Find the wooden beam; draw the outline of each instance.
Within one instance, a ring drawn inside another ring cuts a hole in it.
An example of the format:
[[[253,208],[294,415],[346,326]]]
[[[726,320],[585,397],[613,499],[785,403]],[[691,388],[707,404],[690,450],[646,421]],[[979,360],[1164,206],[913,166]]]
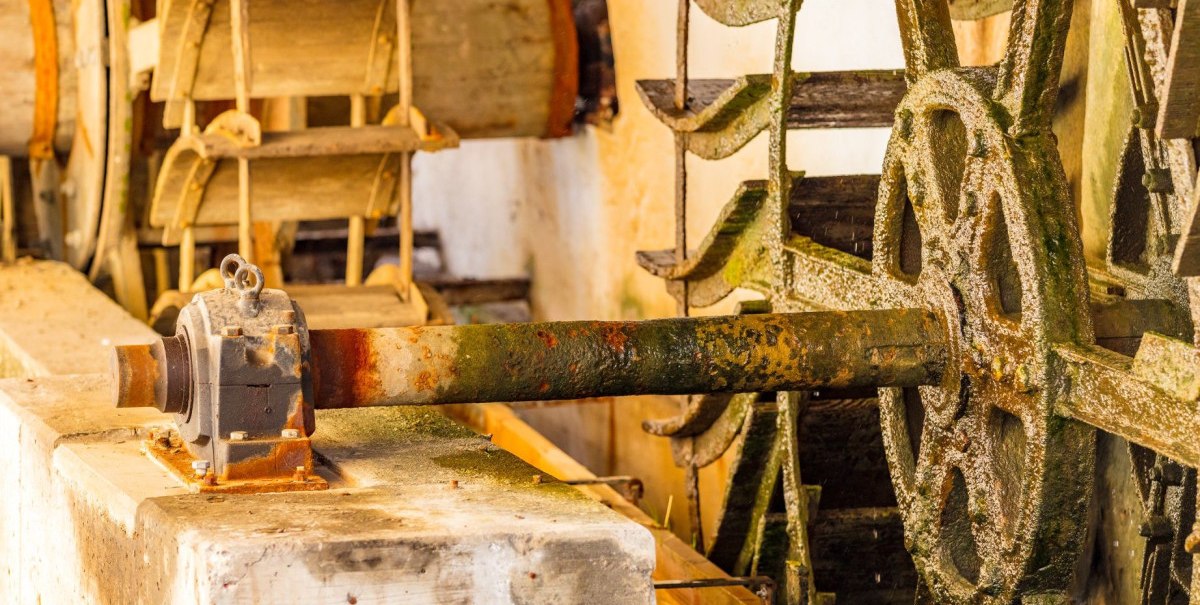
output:
[[[1200,0],[1180,0],[1177,12],[1175,27],[1167,69],[1166,84],[1160,108],[1157,125],[1157,133],[1160,138],[1191,138],[1196,136],[1200,119]]]
[[[561,480],[596,478],[594,474],[520,419],[508,406],[500,404],[445,406],[448,414],[479,432],[492,435],[492,442],[541,470]],[[730,577],[668,530],[660,526],[643,511],[626,500],[614,489],[606,485],[577,486],[582,492],[647,528],[655,537],[657,558],[653,579],[658,580],[725,578]],[[702,589],[685,589],[657,592],[659,602],[678,604],[728,604],[761,605],[761,600],[748,589],[736,586]]]

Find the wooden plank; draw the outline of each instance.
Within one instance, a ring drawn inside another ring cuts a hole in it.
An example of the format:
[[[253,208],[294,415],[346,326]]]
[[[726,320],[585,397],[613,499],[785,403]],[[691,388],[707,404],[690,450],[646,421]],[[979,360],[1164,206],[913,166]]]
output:
[[[1180,0],[1176,15],[1175,31],[1171,41],[1170,57],[1168,62],[1165,91],[1162,96],[1157,125],[1157,133],[1160,138],[1191,138],[1197,136],[1200,122],[1200,0]]]
[[[907,90],[903,70],[867,70],[859,71],[797,73],[787,119],[791,129],[822,128],[891,127],[895,108]],[[770,75],[752,75],[737,79],[692,79],[688,85],[689,107],[684,111],[674,107],[674,80],[643,80],[638,82],[638,88],[643,100],[655,115],[670,127],[682,131],[711,131],[720,129],[731,122],[734,114],[746,111],[765,100],[769,90]]]
[[[511,409],[501,403],[469,406],[444,406],[448,414],[478,431],[492,436],[492,442],[554,477],[563,480],[595,478],[595,475],[517,417]],[[653,579],[658,580],[729,578],[726,574],[669,531],[660,527],[642,510],[631,504],[612,488],[606,485],[586,485],[578,489],[647,528],[655,537],[657,558]],[[750,591],[742,587],[723,587],[700,590],[692,589],[685,590],[657,591],[659,602],[685,604],[728,604],[761,605],[761,601]]]
[[[202,157],[211,159],[238,158],[252,159],[389,153],[407,151],[437,151],[457,146],[458,138],[455,132],[446,125],[434,125],[429,136],[419,136],[412,128],[396,126],[342,127],[324,127],[285,132],[263,132],[261,145],[250,147],[240,146],[226,136],[216,133],[181,138],[177,145],[186,146]],[[164,170],[172,168],[164,163]]]
[[[13,195],[11,158],[0,154],[0,262],[10,263],[16,260],[17,243],[15,205]]]
[[[436,278],[422,280],[438,291],[448,305],[467,305],[528,299],[531,285],[529,278],[493,279],[455,279]]]
[[[287,291],[303,308],[308,325],[312,329],[373,328],[421,325],[425,323],[428,311],[422,300],[409,302],[401,300],[393,286],[364,286],[349,288],[342,285],[289,285]]]
[[[264,221],[290,221],[346,218],[364,213],[374,195],[390,201],[395,194],[396,177],[399,173],[398,154],[383,155],[330,156],[309,158],[275,158],[256,160],[254,166],[254,219]],[[200,198],[191,222],[200,226],[236,224],[237,220],[238,167],[235,159],[217,162],[211,177],[201,185]],[[178,168],[161,172],[150,214],[150,224],[154,227],[169,227],[165,241],[172,242],[178,237],[169,231],[183,227],[176,222],[177,211],[185,194],[192,192],[186,163],[181,160]],[[391,176],[377,180],[379,174]],[[388,207],[391,203],[386,201],[380,207]]]
[[[879,175],[850,175],[848,176],[806,177],[797,181],[793,186],[788,210],[792,233],[810,238],[817,243],[868,260],[872,259],[874,221],[879,180]]]
[[[1200,275],[1200,177],[1198,177],[1197,186],[1193,188],[1193,195],[1191,199],[1186,231],[1177,245],[1173,262],[1173,270],[1177,275],[1185,277],[1192,277]]]

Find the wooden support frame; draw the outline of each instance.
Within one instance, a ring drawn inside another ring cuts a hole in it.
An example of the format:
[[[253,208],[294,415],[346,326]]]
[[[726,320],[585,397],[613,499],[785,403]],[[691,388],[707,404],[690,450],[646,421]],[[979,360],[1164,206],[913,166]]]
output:
[[[541,470],[561,480],[594,479],[594,474],[519,418],[513,410],[502,404],[445,406],[449,415],[480,432],[492,435],[492,442]],[[577,489],[648,529],[655,539],[656,565],[652,576],[656,580],[707,579],[729,579],[728,575],[668,530],[661,526],[608,485],[579,485]],[[761,599],[748,589],[737,585],[702,589],[687,589],[659,591],[657,597],[661,603],[684,605],[700,603],[726,605],[761,605]]]
[[[13,196],[11,158],[7,156],[0,156],[0,262],[11,263],[16,260],[16,227],[15,206]]]
[[[397,290],[402,299],[407,301],[411,297],[412,287],[414,245],[413,241],[412,198],[412,152],[403,152],[401,159],[398,223],[400,230],[399,257],[399,269],[397,273]],[[413,71],[412,48],[411,7],[409,0],[396,0],[398,70],[399,90],[398,96],[397,117],[400,126],[411,127],[413,106]]]

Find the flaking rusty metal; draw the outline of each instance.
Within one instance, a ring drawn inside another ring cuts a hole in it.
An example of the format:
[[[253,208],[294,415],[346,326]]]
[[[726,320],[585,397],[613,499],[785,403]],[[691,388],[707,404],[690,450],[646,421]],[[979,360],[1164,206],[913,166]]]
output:
[[[359,330],[319,330],[311,332],[315,406],[321,408],[571,399],[638,394],[726,393],[857,386],[930,384],[939,381],[944,358],[939,317],[926,311],[883,310],[879,311],[775,314],[709,318],[682,318],[633,322],[566,322],[448,326]]]

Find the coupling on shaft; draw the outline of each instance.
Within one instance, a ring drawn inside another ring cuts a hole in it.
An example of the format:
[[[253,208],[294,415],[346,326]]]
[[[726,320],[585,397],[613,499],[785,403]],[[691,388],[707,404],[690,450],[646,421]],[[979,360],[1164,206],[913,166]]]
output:
[[[115,346],[111,364],[115,390],[114,397],[118,408],[153,407],[165,413],[182,413],[190,404],[192,385],[191,366],[186,337],[181,335],[162,338],[154,344]]]

